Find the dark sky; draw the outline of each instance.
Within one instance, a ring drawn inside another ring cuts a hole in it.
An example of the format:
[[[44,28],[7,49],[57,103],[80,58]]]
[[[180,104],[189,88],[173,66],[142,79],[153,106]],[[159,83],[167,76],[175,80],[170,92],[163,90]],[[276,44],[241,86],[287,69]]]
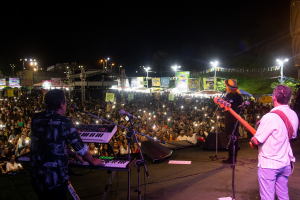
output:
[[[79,3],[68,3],[50,4],[43,2],[35,4],[27,4],[10,6],[6,5],[1,5],[1,28],[0,59],[13,61],[20,67],[19,58],[36,58],[41,67],[47,67],[56,63],[74,61],[78,64],[93,67],[101,66],[96,62],[105,57],[110,57],[116,66],[122,65],[128,74],[139,69],[139,66],[150,66],[151,60],[154,53],[160,50],[167,52],[170,63],[181,65],[184,70],[208,68],[210,60],[218,59],[222,64],[222,60],[227,60],[256,46],[265,43],[268,39],[289,33],[289,11],[290,1],[274,0],[227,0],[203,1],[170,1],[163,3],[159,1],[141,1],[134,3],[127,1],[108,3],[101,1],[97,4]]]

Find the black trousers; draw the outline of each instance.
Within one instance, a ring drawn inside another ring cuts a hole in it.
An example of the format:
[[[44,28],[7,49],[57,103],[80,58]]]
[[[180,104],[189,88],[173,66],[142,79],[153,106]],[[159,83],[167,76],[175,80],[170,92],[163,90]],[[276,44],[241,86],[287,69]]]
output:
[[[68,181],[65,181],[62,185],[53,189],[49,190],[42,191],[41,189],[33,187],[37,195],[40,200],[66,200],[67,198],[68,185]]]
[[[234,129],[235,125],[235,123],[226,123],[225,126],[225,132],[228,139],[229,142],[229,137],[232,133]],[[239,144],[238,142],[239,134],[238,130],[239,124],[237,124],[237,126],[234,132],[234,134],[237,138],[235,142],[235,161],[237,156]],[[230,159],[233,159],[233,149],[234,143],[232,139],[228,147],[228,155]]]

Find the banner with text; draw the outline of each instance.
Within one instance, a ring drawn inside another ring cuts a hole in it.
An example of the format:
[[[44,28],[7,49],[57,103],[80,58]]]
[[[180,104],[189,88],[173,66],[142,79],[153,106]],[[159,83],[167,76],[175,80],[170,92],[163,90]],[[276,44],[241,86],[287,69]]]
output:
[[[169,87],[170,81],[170,77],[162,77],[161,80],[161,86],[164,87]]]
[[[114,98],[115,94],[113,93],[106,93],[106,99],[105,100],[107,101],[114,102]]]
[[[168,100],[170,101],[174,101],[174,94],[170,93],[169,94]]]
[[[161,84],[160,78],[152,78],[152,86],[160,86]]]
[[[199,78],[193,79],[190,78],[188,81],[188,85],[189,91],[196,92],[200,91],[200,80]]]
[[[186,92],[187,92],[188,88],[188,80],[190,77],[190,72],[188,71],[180,71],[182,72],[177,72],[177,78],[176,82],[177,80],[176,85],[177,83],[176,87],[179,91]]]
[[[52,87],[60,87],[62,85],[61,82],[61,78],[51,78],[51,83]]]
[[[137,87],[138,86],[137,79],[138,78],[132,78],[131,81],[131,87]]]
[[[203,86],[204,90],[214,90],[214,78],[203,78]]]
[[[128,94],[128,102],[129,102],[134,99],[134,93],[130,93],[132,94]]]
[[[142,85],[143,79],[143,77],[137,77],[137,87],[144,87],[143,83]]]

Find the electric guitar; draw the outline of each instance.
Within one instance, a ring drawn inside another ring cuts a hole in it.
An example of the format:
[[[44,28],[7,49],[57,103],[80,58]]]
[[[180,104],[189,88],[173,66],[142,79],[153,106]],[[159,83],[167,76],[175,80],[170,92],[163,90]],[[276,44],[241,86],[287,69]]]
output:
[[[220,107],[225,109],[225,111],[228,111],[240,122],[254,135],[256,134],[256,130],[252,127],[241,117],[233,110],[231,108],[231,104],[224,100],[218,97],[215,97],[214,100],[215,103],[221,105],[219,106],[222,106]],[[255,149],[258,149],[258,146],[253,144],[250,142],[249,141],[250,146]]]

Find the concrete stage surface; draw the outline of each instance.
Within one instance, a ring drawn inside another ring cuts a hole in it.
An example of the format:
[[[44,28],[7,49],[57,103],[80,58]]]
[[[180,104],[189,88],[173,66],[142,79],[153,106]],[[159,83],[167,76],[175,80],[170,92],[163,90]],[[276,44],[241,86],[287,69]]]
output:
[[[161,163],[155,164],[147,161],[147,167],[149,172],[150,178],[144,181],[144,170],[142,166],[141,171],[141,185],[142,199],[146,199],[187,200],[199,199],[210,200],[215,200],[222,197],[231,197],[232,193],[232,170],[229,164],[222,164],[220,159],[213,161],[209,156],[215,156],[215,151],[203,150],[200,146],[185,149],[175,150],[170,160],[178,160],[191,161],[191,165],[182,165],[168,164],[168,160]],[[249,140],[244,140],[239,142],[241,149],[238,154],[237,163],[235,173],[235,196],[237,200],[251,200],[260,199],[257,175],[257,150],[252,149],[248,144]],[[80,199],[87,200],[102,199],[105,185],[108,183],[110,176],[105,170],[89,170],[75,169],[74,173],[81,173],[81,175],[72,174],[70,180]],[[36,195],[29,184],[27,174],[11,176],[1,177],[0,184],[0,199],[37,199]],[[291,200],[300,200],[300,139],[296,139],[291,142],[294,154],[296,158],[295,169],[294,173],[289,178],[289,194]],[[115,174],[111,190],[108,194],[107,199],[127,199],[127,172],[119,172]],[[137,172],[137,168],[134,166],[131,171],[131,199],[138,199],[138,195],[135,191],[138,185]],[[218,156],[223,157],[227,157],[227,151],[219,151]],[[68,193],[68,199],[73,199],[69,192]]]

